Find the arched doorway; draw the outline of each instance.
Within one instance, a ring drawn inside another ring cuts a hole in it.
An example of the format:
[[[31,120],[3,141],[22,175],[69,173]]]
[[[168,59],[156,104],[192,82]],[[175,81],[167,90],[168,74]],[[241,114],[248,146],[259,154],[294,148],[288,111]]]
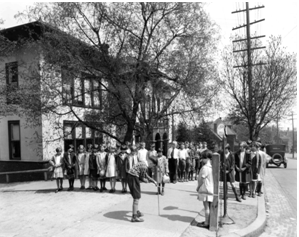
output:
[[[163,155],[167,156],[168,144],[168,139],[169,141],[167,133],[164,133],[162,139],[163,137]]]
[[[155,137],[155,148],[157,151],[160,147],[161,149],[161,137],[159,133],[157,133]]]

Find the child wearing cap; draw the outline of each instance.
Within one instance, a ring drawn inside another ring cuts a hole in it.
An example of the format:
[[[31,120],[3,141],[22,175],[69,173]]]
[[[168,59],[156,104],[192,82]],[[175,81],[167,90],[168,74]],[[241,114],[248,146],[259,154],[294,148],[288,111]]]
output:
[[[97,162],[98,175],[100,182],[100,192],[106,191],[107,190],[105,186],[106,182],[106,160],[107,152],[105,152],[105,145],[103,144],[100,145],[100,150],[97,154],[96,158]]]
[[[126,177],[127,179],[126,165],[125,167],[127,156],[129,155],[126,153],[127,147],[124,145],[121,146],[121,150],[120,152],[117,156],[117,163],[118,177],[121,181],[122,185],[122,193],[126,193],[127,191],[127,182]]]
[[[168,165],[168,161],[166,157],[162,154],[163,151],[160,147],[157,152],[158,155],[156,160],[152,160],[156,165],[154,172],[154,180],[156,180],[158,187],[157,194],[159,195],[160,193],[163,197],[164,193],[164,188],[165,184],[163,178],[164,174],[168,176],[169,172]],[[161,188],[161,183],[162,185],[162,191]]]
[[[81,185],[80,189],[85,189],[85,177],[86,173],[84,173],[86,166],[86,155],[83,144],[82,146],[81,144],[78,148],[77,160],[78,174],[80,181]]]
[[[56,179],[57,187],[56,193],[59,191],[63,190],[62,183],[63,185],[63,173],[64,165],[63,160],[62,151],[61,147],[57,147],[59,148],[56,148],[56,153],[49,162],[50,162],[51,166],[54,168],[53,173],[53,178]]]
[[[115,192],[116,178],[117,169],[116,162],[115,148],[111,146],[106,156],[106,177],[110,179],[111,190],[108,192],[113,193]]]

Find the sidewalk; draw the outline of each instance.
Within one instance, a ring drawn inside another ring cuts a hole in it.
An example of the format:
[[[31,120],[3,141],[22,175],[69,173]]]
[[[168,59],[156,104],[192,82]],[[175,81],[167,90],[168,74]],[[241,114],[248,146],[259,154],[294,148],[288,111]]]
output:
[[[140,211],[144,213],[144,223],[131,223],[132,207],[132,199],[130,194],[121,194],[119,191],[113,194],[90,191],[82,191],[77,188],[72,192],[66,191],[55,193],[56,185],[55,181],[40,181],[32,182],[0,185],[0,237],[22,236],[89,236],[126,237],[141,236],[168,237],[191,236],[244,236],[254,236],[263,229],[265,222],[265,208],[264,197],[249,198],[241,203],[236,202],[229,188],[228,211],[228,216],[233,219],[235,223],[231,225],[223,225],[217,233],[193,225],[204,220],[203,211],[203,204],[197,200],[196,187],[196,181],[173,184],[166,184],[164,196],[159,196],[160,216],[158,209],[158,197],[156,193],[156,187],[152,184],[142,184],[142,197],[139,204]],[[223,201],[221,200],[219,206],[220,217],[223,214]],[[121,185],[118,181],[115,189],[120,190]],[[75,181],[75,187],[79,187],[79,180]],[[65,191],[68,184],[67,179],[64,183]],[[109,188],[109,182],[105,185]]]

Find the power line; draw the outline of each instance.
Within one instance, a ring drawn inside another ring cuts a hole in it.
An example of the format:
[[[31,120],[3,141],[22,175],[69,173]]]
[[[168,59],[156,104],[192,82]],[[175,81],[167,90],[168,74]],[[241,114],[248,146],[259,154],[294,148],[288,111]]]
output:
[[[296,24],[284,37],[283,35],[283,38],[287,38],[285,37],[290,34],[297,26]]]

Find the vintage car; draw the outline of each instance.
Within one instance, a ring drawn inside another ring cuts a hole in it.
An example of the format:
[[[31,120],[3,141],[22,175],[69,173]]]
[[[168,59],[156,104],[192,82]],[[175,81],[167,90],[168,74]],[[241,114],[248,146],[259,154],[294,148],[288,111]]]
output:
[[[285,154],[286,146],[285,145],[273,144],[271,145],[267,145],[266,148],[266,152],[271,158],[268,163],[267,161],[267,166],[268,168],[270,164],[273,164],[277,166],[278,168],[282,163],[284,166],[284,168],[287,168],[287,163],[288,161],[286,157],[285,158]]]

